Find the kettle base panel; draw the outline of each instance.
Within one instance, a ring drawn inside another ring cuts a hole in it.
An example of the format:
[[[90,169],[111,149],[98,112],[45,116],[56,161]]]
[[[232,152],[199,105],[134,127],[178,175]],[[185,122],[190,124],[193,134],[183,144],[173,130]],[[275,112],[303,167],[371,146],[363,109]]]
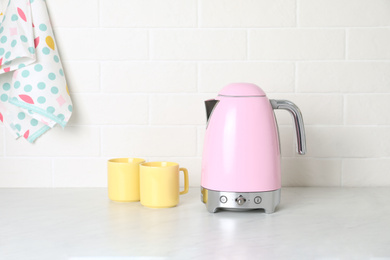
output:
[[[257,192],[229,192],[209,190],[205,188],[201,187],[201,201],[206,204],[206,209],[211,213],[215,213],[219,209],[236,210],[240,211],[256,209],[264,209],[265,213],[269,214],[274,212],[276,207],[280,202],[281,189],[271,191]]]

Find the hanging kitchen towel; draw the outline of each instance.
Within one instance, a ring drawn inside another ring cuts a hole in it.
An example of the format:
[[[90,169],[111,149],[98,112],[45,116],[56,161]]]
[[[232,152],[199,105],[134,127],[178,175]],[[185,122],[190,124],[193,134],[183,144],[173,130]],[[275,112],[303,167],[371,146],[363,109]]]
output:
[[[30,142],[34,142],[34,140],[57,124],[65,127],[72,113],[72,104],[59,55],[45,1],[41,0],[0,0],[6,2],[5,11],[0,17],[0,120],[14,133],[16,138],[22,136]]]

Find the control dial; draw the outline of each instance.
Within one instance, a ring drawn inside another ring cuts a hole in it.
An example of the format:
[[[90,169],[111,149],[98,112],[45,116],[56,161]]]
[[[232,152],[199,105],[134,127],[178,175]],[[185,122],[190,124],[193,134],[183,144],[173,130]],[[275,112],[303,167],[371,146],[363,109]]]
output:
[[[243,205],[246,201],[246,199],[241,195],[237,198],[236,199],[236,203],[239,205]]]

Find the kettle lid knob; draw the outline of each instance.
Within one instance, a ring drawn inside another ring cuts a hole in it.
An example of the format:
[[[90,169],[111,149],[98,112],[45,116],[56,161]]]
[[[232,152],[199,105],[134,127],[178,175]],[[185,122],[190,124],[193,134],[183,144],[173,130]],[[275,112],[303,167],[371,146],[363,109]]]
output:
[[[254,97],[252,96],[264,97],[267,95],[266,94],[261,88],[254,84],[250,83],[233,83],[224,87],[218,94],[220,96],[244,97]]]

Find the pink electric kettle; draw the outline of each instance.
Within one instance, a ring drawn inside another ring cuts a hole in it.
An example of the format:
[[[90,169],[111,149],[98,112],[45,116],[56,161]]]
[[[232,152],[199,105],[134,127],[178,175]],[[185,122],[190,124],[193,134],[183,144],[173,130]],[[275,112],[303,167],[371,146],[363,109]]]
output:
[[[306,153],[305,136],[303,120],[299,107],[287,100],[269,100],[264,91],[254,84],[244,83],[235,83],[226,86],[219,93],[217,98],[205,101],[207,117],[207,121],[202,162],[201,189],[201,198],[209,212],[214,212],[218,209],[237,209],[241,210],[256,209],[264,209],[266,213],[273,213],[280,200],[281,182],[280,149],[278,129],[273,109],[285,109],[292,113],[296,129],[298,153],[302,155]]]

